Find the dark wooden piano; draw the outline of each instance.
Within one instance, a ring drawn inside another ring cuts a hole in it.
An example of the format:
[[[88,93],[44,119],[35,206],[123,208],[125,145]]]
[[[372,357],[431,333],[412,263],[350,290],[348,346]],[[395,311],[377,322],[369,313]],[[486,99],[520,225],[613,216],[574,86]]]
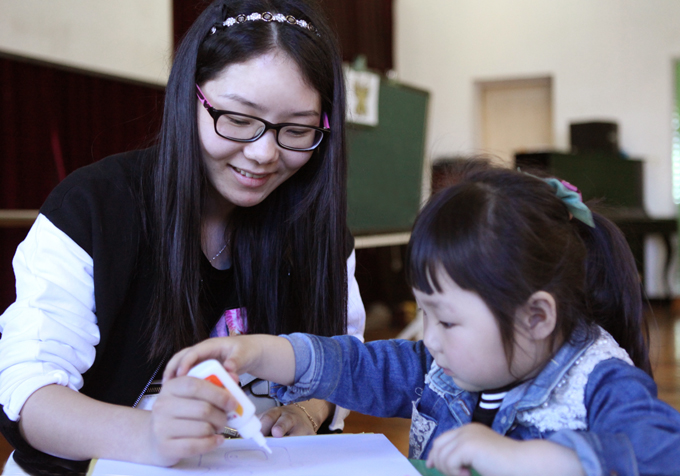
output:
[[[646,213],[643,203],[643,183],[644,161],[626,158],[619,155],[593,151],[575,154],[551,152],[515,154],[515,165],[525,171],[540,169],[548,171],[558,177],[571,183],[579,188],[585,201],[592,200],[596,202],[595,209],[613,221],[623,231],[635,257],[643,284],[645,279],[644,240],[646,235],[656,234],[662,237],[666,252],[663,281],[665,298],[671,298],[671,287],[669,281],[669,273],[672,257],[671,239],[677,228],[677,220],[673,218],[667,219],[652,218]]]

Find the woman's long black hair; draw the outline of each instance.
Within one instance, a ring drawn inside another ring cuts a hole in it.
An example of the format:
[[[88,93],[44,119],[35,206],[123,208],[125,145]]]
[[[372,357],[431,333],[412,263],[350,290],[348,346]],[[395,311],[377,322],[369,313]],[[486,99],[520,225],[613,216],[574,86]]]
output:
[[[595,228],[570,217],[567,207],[544,180],[524,173],[485,166],[474,169],[457,184],[434,195],[416,220],[407,253],[407,279],[412,287],[428,294],[441,290],[436,276],[440,265],[460,288],[476,292],[490,308],[498,322],[508,362],[512,361],[515,311],[534,293],[543,290],[554,296],[557,306],[557,320],[553,340],[559,334],[566,342],[580,323],[597,324],[607,330],[628,353],[635,364],[651,375],[647,327],[642,310],[641,285],[633,255],[621,231],[608,219],[594,211]]]
[[[275,50],[285,53],[298,65],[306,81],[320,93],[322,112],[328,115],[331,131],[303,167],[256,206],[236,209],[230,218],[230,245],[240,303],[247,309],[248,332],[275,333],[302,331],[323,335],[345,333],[347,301],[346,167],[344,133],[345,94],[341,61],[336,39],[316,3],[305,0],[219,0],[209,5],[191,27],[178,48],[168,82],[158,156],[152,175],[153,199],[148,213],[156,277],[150,328],[152,357],[167,356],[208,336],[200,305],[201,221],[207,182],[202,160],[197,124],[197,102],[195,86],[212,79],[231,64],[243,62]],[[275,22],[251,21],[229,28],[218,28],[215,34],[210,34],[210,29],[230,16],[263,12],[280,13],[313,23],[316,32],[298,26]]]

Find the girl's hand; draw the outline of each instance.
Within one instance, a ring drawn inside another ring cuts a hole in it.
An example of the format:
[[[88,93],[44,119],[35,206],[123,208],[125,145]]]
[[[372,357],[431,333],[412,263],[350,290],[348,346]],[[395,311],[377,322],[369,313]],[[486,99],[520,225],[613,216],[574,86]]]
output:
[[[295,355],[291,344],[285,338],[268,335],[241,335],[243,336],[211,338],[182,350],[173,356],[166,366],[163,376],[163,384],[174,378],[186,375],[192,367],[201,362],[210,359],[216,359],[221,363],[234,379],[238,381],[238,374],[249,373],[257,377],[288,386],[294,382],[295,370]]]
[[[216,359],[223,365],[236,381],[238,381],[238,375],[246,372],[252,360],[256,360],[259,354],[257,343],[258,339],[252,339],[253,336],[236,336],[234,337],[221,337],[207,339],[193,346],[183,349],[173,356],[166,366],[163,376],[163,384],[173,378],[186,375],[192,367],[203,361],[210,359]],[[251,337],[249,345],[243,345],[243,340]]]
[[[515,449],[516,442],[497,433],[485,426],[477,423],[471,423],[445,433],[440,436],[434,441],[427,460],[427,467],[435,467],[440,471],[449,476],[470,476],[469,468],[472,467],[483,476],[490,476],[510,473],[506,471],[514,458],[512,454]]]
[[[506,476],[517,475],[525,476],[550,474],[554,476],[560,475],[581,476],[585,473],[575,451],[547,440],[531,440],[519,441],[500,435],[489,428],[478,423],[471,423],[445,433],[435,440],[427,460],[427,467],[435,467],[448,476],[469,476],[471,467],[483,476]]]
[[[208,452],[219,446],[225,440],[221,433],[227,422],[227,412],[234,410],[238,404],[228,391],[209,382],[191,377],[181,377],[166,381],[152,408],[149,427],[150,452],[155,464],[167,466],[177,463],[180,459]]]

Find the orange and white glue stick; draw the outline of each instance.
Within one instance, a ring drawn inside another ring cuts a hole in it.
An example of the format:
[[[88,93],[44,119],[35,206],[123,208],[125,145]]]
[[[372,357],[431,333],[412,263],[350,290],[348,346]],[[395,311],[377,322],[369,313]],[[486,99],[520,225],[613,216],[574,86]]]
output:
[[[267,443],[261,431],[261,423],[259,419],[255,414],[255,407],[237,383],[231,378],[222,365],[216,360],[212,359],[203,362],[193,367],[188,373],[189,376],[206,380],[216,385],[224,388],[237,400],[238,404],[236,409],[227,413],[227,425],[232,428],[236,429],[242,437],[254,440],[259,446],[271,454],[272,452]]]

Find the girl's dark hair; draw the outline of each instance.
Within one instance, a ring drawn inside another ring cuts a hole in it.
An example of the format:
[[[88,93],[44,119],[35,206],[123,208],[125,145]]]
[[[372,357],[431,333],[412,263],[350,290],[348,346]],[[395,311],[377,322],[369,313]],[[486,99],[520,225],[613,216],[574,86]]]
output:
[[[555,194],[550,185],[538,178],[516,171],[486,167],[486,171],[475,171],[454,186],[443,190],[431,198],[416,220],[407,253],[407,279],[412,287],[428,294],[442,290],[436,276],[441,268],[462,288],[475,292],[484,300],[497,320],[508,361],[512,361],[515,312],[537,291],[546,291],[555,298],[557,309],[556,327],[551,337],[553,345],[558,334],[568,342],[579,323],[597,324],[607,330],[628,353],[635,364],[651,375],[646,322],[642,312],[641,286],[633,256],[623,235],[615,225],[603,216],[594,212],[595,229],[571,217],[566,206]]]
[[[211,80],[231,64],[244,62],[272,51],[282,51],[296,63],[306,81],[320,94],[322,112],[328,115],[332,130],[301,169],[256,206],[236,209],[230,218],[230,245],[240,304],[247,308],[248,332],[277,333],[303,331],[323,335],[333,335],[345,332],[347,291],[346,170],[344,131],[345,95],[341,59],[335,36],[315,2],[304,0],[218,0],[209,5],[191,27],[178,48],[168,82],[158,156],[153,172],[153,200],[150,213],[155,269],[157,273],[151,323],[151,357],[165,356],[205,338],[208,334],[200,308],[201,219],[207,182],[202,160],[197,124],[197,102],[195,85]],[[229,17],[262,12],[281,13],[312,23],[317,33],[299,26],[275,22],[251,21],[228,28],[218,28],[215,34],[210,34],[211,28]]]

